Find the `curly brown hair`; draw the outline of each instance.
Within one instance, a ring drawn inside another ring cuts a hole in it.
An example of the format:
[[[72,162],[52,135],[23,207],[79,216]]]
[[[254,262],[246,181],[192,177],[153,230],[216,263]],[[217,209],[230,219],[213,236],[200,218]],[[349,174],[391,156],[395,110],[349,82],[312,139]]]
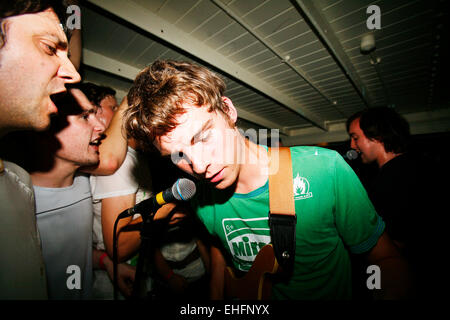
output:
[[[156,139],[168,133],[178,125],[176,117],[185,112],[182,105],[187,102],[200,107],[208,107],[208,112],[222,112],[227,118],[228,106],[221,100],[226,87],[224,82],[218,75],[204,67],[188,62],[183,62],[168,60],[158,60],[141,71],[136,78],[127,96],[128,106],[124,113],[124,126],[128,136],[146,144],[152,144]]]

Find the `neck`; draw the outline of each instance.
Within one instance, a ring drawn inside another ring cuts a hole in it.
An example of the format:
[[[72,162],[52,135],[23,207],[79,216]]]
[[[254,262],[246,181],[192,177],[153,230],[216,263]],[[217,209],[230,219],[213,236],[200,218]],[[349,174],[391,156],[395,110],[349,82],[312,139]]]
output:
[[[55,188],[60,188],[72,186],[75,173],[79,166],[55,158],[54,163],[52,167],[45,171],[35,171],[30,174],[33,184],[34,185],[42,187]]]
[[[381,154],[380,155],[377,159],[377,163],[379,168],[380,168],[385,164],[396,157],[402,154],[403,153],[386,152]]]
[[[252,142],[247,139],[243,138],[242,147],[243,152],[241,155],[241,164],[235,192],[240,193],[248,193],[264,185],[268,178],[268,171],[269,159],[266,151],[263,147]]]
[[[11,131],[12,131],[8,125],[9,124],[3,123],[2,123],[0,119],[0,138],[1,138]]]
[[[2,138],[8,134],[15,131],[17,131],[19,130],[6,124],[4,125],[0,121],[0,138]]]

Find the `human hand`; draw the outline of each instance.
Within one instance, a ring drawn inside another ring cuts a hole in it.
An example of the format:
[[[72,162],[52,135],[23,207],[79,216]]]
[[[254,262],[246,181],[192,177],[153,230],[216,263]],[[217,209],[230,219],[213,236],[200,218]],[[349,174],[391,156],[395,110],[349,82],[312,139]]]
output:
[[[169,225],[173,225],[178,223],[186,217],[186,215],[187,214],[178,212],[174,214],[173,214],[170,219],[169,221]]]
[[[132,293],[134,280],[135,280],[136,267],[130,265],[126,263],[121,263],[117,265],[117,284],[120,291],[125,297],[130,297]],[[106,269],[111,280],[114,281],[114,277],[113,268],[112,264],[107,264]]]
[[[124,296],[129,297],[131,296],[133,289],[134,279],[135,281],[136,267],[132,266],[126,263],[122,263],[118,265],[118,285],[119,289],[122,293]]]
[[[160,207],[155,214],[154,219],[155,220],[164,219],[168,217],[168,216],[176,206],[176,204],[174,203],[167,203]]]

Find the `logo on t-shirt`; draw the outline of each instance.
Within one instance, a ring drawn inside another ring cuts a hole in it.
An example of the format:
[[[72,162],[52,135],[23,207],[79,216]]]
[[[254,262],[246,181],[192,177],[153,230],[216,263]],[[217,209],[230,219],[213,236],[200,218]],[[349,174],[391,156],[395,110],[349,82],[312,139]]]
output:
[[[260,249],[265,245],[270,243],[270,229],[268,225],[268,217],[263,218],[245,219],[237,218],[223,219],[222,223],[224,232],[229,249],[233,257],[233,259],[237,268],[243,271],[248,271]]]
[[[299,176],[299,173],[296,174],[298,175],[294,178],[293,183],[294,200],[299,200],[313,197],[313,193],[309,191],[310,187],[309,181],[306,178]]]

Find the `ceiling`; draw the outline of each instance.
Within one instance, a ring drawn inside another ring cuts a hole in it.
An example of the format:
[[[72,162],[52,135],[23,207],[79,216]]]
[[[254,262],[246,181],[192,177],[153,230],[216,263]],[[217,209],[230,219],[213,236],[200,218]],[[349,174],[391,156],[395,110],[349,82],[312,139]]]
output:
[[[223,77],[227,85],[226,95],[230,97],[238,111],[239,120],[238,125],[245,130],[252,128],[263,133],[278,128],[284,146],[326,143],[346,140],[345,121],[353,113],[366,108],[383,105],[393,107],[409,121],[413,134],[450,132],[450,99],[445,85],[448,68],[448,14],[444,1],[418,0],[314,0],[88,0],[82,6],[83,63],[81,71],[85,80],[113,87],[118,93],[119,99],[125,96],[138,72],[157,59],[188,60],[211,68]],[[360,49],[361,37],[370,34],[374,35],[376,49],[369,54],[363,54]],[[376,5],[380,12],[379,19],[373,15],[377,12],[367,10],[370,5]],[[380,29],[368,29],[374,25]]]

